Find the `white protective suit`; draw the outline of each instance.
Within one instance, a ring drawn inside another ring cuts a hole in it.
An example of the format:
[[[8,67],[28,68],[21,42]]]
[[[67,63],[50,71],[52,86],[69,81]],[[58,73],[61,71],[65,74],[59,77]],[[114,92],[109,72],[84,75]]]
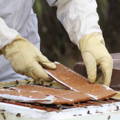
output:
[[[39,48],[39,44],[40,40],[38,33],[38,27],[36,15],[34,13],[32,8],[35,0],[0,0],[0,45],[0,49],[4,47],[6,45],[12,42],[16,37],[16,36],[20,34],[23,37],[28,39],[29,40]],[[97,5],[95,0],[47,0],[50,6],[57,6],[57,16],[60,21],[63,25],[68,33],[71,41],[77,45],[78,45],[78,41],[85,35],[95,32],[101,32],[101,30],[98,24],[99,17],[96,11]],[[18,74],[14,72],[8,61],[2,56],[0,58],[0,81],[3,80],[9,80],[24,79],[27,77]]]

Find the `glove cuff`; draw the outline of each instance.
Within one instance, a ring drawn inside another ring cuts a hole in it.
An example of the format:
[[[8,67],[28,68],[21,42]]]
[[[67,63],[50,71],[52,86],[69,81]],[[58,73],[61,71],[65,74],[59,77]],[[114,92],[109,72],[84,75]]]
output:
[[[17,36],[13,41],[5,46],[1,49],[0,50],[0,55],[4,54],[2,55],[6,56],[6,51],[8,51],[8,49],[13,47],[14,45],[14,43],[22,41],[25,41],[23,42],[28,41],[26,39],[20,36]]]
[[[94,33],[86,35],[81,39],[80,39],[78,44],[78,48],[82,51],[88,48],[85,48],[90,45],[94,46],[93,45],[93,44],[96,45],[96,44],[100,44],[100,43],[104,45],[105,45],[104,39],[102,33]]]

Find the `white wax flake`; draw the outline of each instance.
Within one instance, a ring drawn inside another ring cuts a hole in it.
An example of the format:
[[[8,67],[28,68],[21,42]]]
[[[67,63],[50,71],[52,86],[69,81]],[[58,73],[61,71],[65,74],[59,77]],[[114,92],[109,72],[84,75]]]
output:
[[[50,95],[46,97],[42,100],[51,101],[56,100],[56,97],[52,95]]]
[[[40,99],[35,99],[27,97],[22,96],[18,96],[6,94],[0,94],[0,97],[13,100],[21,101],[26,102],[39,100]]]
[[[0,94],[0,97],[12,100],[20,101],[25,102],[39,101],[41,103],[49,104],[53,103],[56,99],[57,98],[51,95],[44,98],[38,99],[40,98],[32,98],[32,96],[26,97],[22,96],[18,96],[6,94]]]
[[[94,99],[94,100],[98,100],[98,97],[94,95],[90,94],[85,94],[87,95]]]
[[[73,99],[70,99],[62,97],[64,100],[73,101]]]
[[[31,91],[31,93],[36,93],[40,91],[38,91]]]
[[[50,95],[48,96],[43,99],[42,98],[43,102],[40,103],[49,104],[55,103],[53,102],[58,98],[54,97],[56,96]]]

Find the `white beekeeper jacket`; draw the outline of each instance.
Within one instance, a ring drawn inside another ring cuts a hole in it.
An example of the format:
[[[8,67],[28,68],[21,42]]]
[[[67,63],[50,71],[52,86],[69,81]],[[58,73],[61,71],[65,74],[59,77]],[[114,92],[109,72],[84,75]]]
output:
[[[37,18],[32,8],[35,0],[0,0],[0,49],[4,47],[6,45],[12,42],[16,37],[19,34],[29,40],[39,48],[40,39],[38,33],[38,27]],[[71,41],[77,45],[78,45],[78,41],[84,36],[93,32],[101,32],[101,30],[98,24],[98,22],[99,18],[96,10],[97,6],[96,1],[94,0],[46,0],[50,6],[57,6],[57,16],[59,20],[63,25],[66,30],[67,31]],[[26,79],[26,77],[18,74],[14,72],[14,71],[10,65],[9,61],[8,61],[2,56],[0,56],[0,81],[6,81],[22,79]]]

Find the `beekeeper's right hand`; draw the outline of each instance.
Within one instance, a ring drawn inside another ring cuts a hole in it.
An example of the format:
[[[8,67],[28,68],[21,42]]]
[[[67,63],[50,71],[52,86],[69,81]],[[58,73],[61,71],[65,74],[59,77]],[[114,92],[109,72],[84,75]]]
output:
[[[12,66],[16,72],[30,77],[34,79],[34,80],[38,80],[43,79],[48,80],[49,78],[47,74],[44,70],[43,67],[46,68],[51,69],[55,69],[56,67],[56,65],[48,60],[34,45],[27,40],[23,38],[18,36],[19,37],[16,37],[14,41],[12,43],[8,44],[4,47],[1,49],[2,53],[10,62]]]

